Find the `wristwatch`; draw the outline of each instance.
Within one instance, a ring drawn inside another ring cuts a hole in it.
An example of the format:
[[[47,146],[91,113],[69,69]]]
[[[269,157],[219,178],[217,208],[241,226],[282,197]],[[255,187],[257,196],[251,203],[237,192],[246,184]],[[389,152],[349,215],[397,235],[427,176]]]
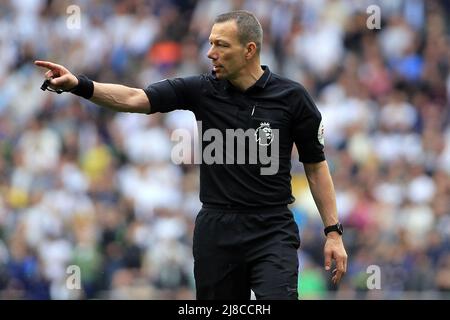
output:
[[[325,228],[324,227],[324,232],[326,236],[329,232],[335,231],[340,235],[342,235],[344,230],[342,224],[338,222],[337,224],[329,226]]]

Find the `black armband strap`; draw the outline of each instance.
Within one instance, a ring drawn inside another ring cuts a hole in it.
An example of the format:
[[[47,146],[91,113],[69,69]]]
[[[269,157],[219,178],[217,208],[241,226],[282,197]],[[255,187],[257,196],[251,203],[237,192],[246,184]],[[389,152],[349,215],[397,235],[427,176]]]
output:
[[[83,75],[78,75],[77,77],[78,81],[78,85],[71,90],[69,91],[72,93],[79,96],[89,99],[93,96],[94,90],[94,84],[92,80],[91,80],[87,77]]]

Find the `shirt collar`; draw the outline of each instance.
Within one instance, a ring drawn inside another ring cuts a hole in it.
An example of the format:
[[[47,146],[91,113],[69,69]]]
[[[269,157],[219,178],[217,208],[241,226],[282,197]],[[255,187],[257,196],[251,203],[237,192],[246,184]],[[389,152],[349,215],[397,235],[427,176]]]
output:
[[[268,66],[264,65],[260,66],[264,71],[261,77],[251,86],[244,92],[248,92],[254,88],[265,88],[270,79],[271,75],[271,72]],[[232,84],[228,81],[224,81],[224,88],[227,89],[232,89],[234,88]],[[212,76],[216,79],[215,73],[216,72],[212,71]]]
[[[264,71],[263,75],[249,88],[247,90],[252,88],[254,87],[265,88],[270,78],[271,74],[271,73],[268,66],[264,65],[260,67],[264,70]]]

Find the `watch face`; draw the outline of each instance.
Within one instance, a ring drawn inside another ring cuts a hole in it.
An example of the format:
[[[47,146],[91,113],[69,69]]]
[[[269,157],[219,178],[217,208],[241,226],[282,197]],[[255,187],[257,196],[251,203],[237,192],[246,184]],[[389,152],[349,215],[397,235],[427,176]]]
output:
[[[338,231],[342,236],[343,232],[343,227],[341,223],[339,223],[335,226],[337,226]]]

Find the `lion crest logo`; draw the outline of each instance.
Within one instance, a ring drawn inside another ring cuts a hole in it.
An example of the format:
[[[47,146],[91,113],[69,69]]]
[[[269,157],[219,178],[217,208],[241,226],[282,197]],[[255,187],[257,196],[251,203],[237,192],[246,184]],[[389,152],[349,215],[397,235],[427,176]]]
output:
[[[273,140],[273,134],[271,126],[270,128],[270,123],[266,122],[261,122],[259,127],[256,129],[255,134],[254,132],[256,142],[257,142],[262,146],[267,146],[271,144]]]

